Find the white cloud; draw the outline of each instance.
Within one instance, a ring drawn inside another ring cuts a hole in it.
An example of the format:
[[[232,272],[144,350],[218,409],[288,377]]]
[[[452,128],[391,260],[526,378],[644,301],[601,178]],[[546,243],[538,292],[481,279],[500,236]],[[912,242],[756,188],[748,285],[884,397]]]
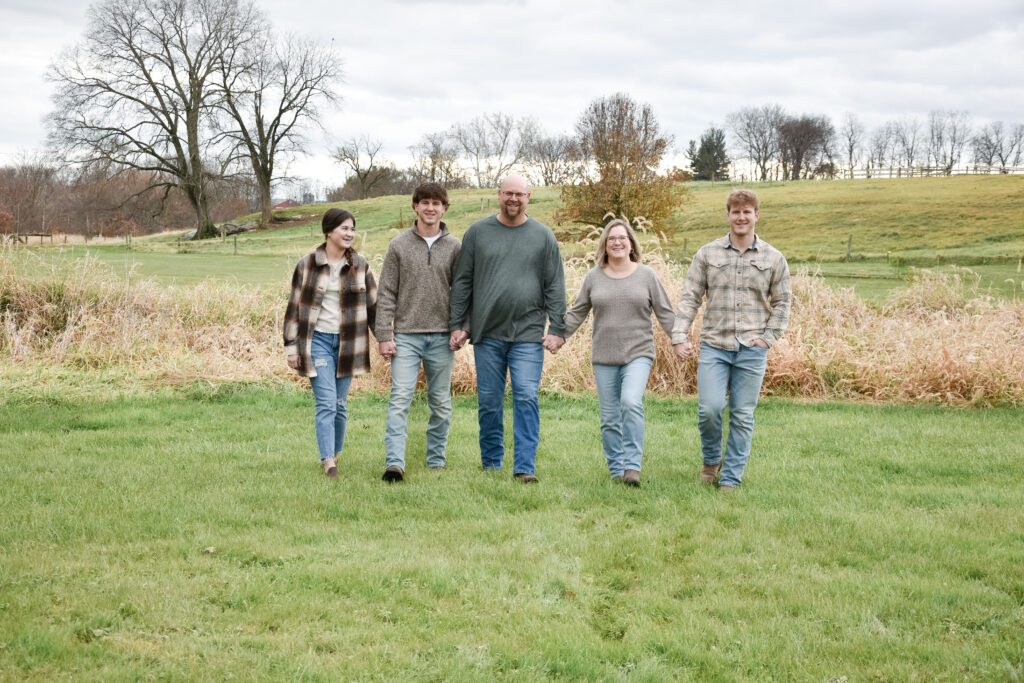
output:
[[[716,5],[686,1],[530,0],[511,2],[384,0],[366,4],[311,0],[298,4],[277,0],[259,3],[280,30],[332,42],[344,59],[346,76],[341,107],[323,117],[328,136],[312,135],[313,158],[292,167],[340,180],[344,172],[328,160],[330,147],[350,135],[368,134],[384,141],[386,153],[398,163],[407,162],[407,148],[424,135],[491,110],[536,118],[548,132],[568,132],[589,100],[621,90],[653,106],[664,127],[676,137],[678,148],[741,106],[777,102],[793,113],[824,113],[837,121],[845,111],[855,111],[868,126],[907,114],[925,118],[931,109],[967,110],[976,122],[995,120],[1024,121],[1024,87],[1018,73],[1024,58],[1024,4],[1016,0],[861,0],[781,0],[775,3],[747,0]],[[0,127],[0,164],[15,150],[39,147],[46,141],[42,120],[49,108],[49,88],[43,79],[47,63],[84,32],[87,3],[83,0],[6,1],[0,12],[0,86],[5,94]]]

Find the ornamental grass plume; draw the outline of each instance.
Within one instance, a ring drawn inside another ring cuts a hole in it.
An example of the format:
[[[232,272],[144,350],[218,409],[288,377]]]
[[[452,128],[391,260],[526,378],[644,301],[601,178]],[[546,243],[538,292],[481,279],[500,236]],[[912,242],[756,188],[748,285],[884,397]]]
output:
[[[0,365],[5,377],[63,372],[152,387],[186,385],[198,382],[305,382],[285,366],[281,337],[285,292],[212,282],[188,287],[162,287],[130,275],[127,280],[93,258],[48,262],[25,249],[4,248],[0,254]],[[881,308],[864,303],[849,289],[833,289],[818,275],[803,271],[793,274],[794,299],[789,329],[769,353],[764,393],[813,400],[838,399],[957,405],[1024,404],[1024,302],[998,301],[979,290],[976,275],[964,269],[946,273],[913,271],[908,285]],[[545,391],[595,392],[590,355],[590,318],[556,356],[546,355],[542,386]],[[696,393],[696,360],[676,361],[667,336],[655,323],[656,357],[649,379],[649,392],[673,398]],[[642,232],[645,262],[657,272],[674,302],[680,297],[686,266],[667,259],[656,234]],[[468,346],[457,353],[452,385],[454,393],[469,394],[476,390],[472,350]],[[371,374],[356,379],[355,388],[386,393],[390,386],[389,364],[373,353]],[[593,236],[586,256],[569,257],[565,267],[569,302],[573,301],[592,260]],[[699,343],[700,313],[691,330],[691,342]]]

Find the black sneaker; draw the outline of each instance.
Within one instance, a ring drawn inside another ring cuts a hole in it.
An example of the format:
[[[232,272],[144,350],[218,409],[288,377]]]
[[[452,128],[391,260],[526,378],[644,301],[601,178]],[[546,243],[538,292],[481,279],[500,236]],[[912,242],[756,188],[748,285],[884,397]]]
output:
[[[382,477],[383,481],[390,482],[399,482],[404,480],[404,474],[402,468],[396,465],[387,467]]]

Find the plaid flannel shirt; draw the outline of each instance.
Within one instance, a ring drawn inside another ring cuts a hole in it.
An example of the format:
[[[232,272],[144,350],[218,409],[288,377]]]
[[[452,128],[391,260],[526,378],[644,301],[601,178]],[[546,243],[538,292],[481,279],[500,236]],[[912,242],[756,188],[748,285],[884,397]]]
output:
[[[377,291],[375,279],[365,258],[349,248],[346,254],[346,261],[341,270],[341,305],[340,344],[336,377],[353,376],[370,372],[369,333],[375,322]],[[308,377],[316,376],[311,354],[312,337],[330,276],[330,269],[324,244],[320,244],[314,251],[300,259],[293,274],[289,299],[283,322],[283,336],[286,355],[299,355],[298,374]]]
[[[672,338],[673,345],[686,341],[693,321],[703,300],[708,299],[699,341],[724,350],[738,350],[738,343],[748,347],[757,339],[762,339],[770,348],[778,341],[788,325],[792,295],[788,264],[782,253],[756,236],[752,245],[742,252],[734,246],[727,235],[700,248],[694,257],[687,274],[682,295],[678,304]]]

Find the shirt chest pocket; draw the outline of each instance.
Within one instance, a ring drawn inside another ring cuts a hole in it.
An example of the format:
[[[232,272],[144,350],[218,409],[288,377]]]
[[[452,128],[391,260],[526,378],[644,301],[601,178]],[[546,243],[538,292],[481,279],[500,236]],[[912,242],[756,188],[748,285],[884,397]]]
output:
[[[345,279],[342,287],[345,298],[350,304],[361,305],[365,304],[366,294],[367,290],[365,276],[365,272],[360,271]]]
[[[763,293],[767,293],[769,288],[771,276],[771,266],[762,259],[750,259],[746,265],[745,271],[746,283],[749,288]]]
[[[707,275],[709,288],[715,289],[727,287],[731,285],[731,276],[733,272],[732,265],[728,259],[720,258],[712,258],[708,260]]]

